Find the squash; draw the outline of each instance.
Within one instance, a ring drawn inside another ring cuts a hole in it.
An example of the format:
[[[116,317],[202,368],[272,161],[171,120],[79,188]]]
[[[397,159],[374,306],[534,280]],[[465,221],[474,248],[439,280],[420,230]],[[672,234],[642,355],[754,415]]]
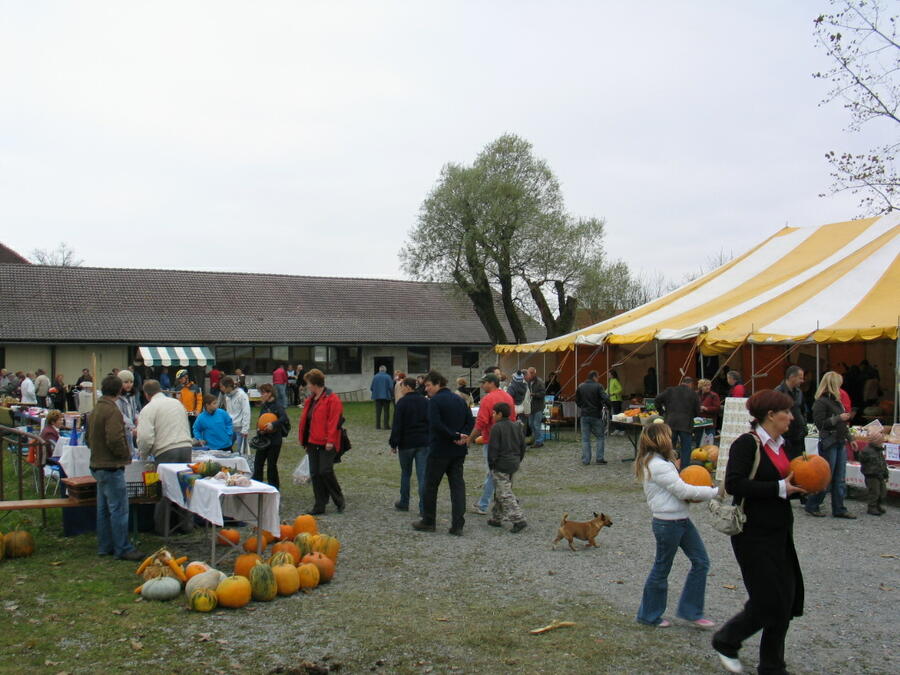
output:
[[[715,464],[717,463],[719,454],[719,447],[714,445],[706,446],[708,461],[709,461]]]
[[[221,581],[225,579],[226,575],[218,570],[210,569],[208,571],[194,576],[188,580],[185,586],[185,595],[189,598],[195,590],[206,589],[215,590]]]
[[[302,533],[308,533],[312,535],[319,533],[316,518],[309,514],[303,514],[296,517],[293,526],[295,537]]]
[[[283,552],[288,553],[292,556],[294,565],[299,564],[301,559],[300,551],[296,544],[290,541],[284,541],[276,544],[272,547],[272,553],[275,554]]]
[[[690,456],[692,460],[696,460],[700,462],[700,463],[704,463],[708,461],[708,455],[706,450],[704,447],[700,447],[693,450]]]
[[[310,589],[314,588],[319,584],[320,574],[318,568],[313,563],[303,563],[297,568],[301,590],[302,589]]]
[[[251,586],[250,582],[246,577],[234,575],[221,581],[216,590],[217,599],[220,606],[230,608],[239,608],[249,604],[251,597]]]
[[[302,559],[303,556],[309,553],[313,552],[313,535],[303,532],[304,533],[297,534],[294,539],[294,543],[297,547]]]
[[[193,591],[190,595],[188,601],[188,606],[192,611],[209,612],[216,608],[218,604],[217,594],[215,590],[206,588],[201,588]]]
[[[256,553],[257,549],[257,536],[253,536],[246,539],[243,544],[243,548],[246,552],[251,553]],[[264,536],[262,549],[263,551],[267,548],[269,543]]]
[[[335,563],[329,558],[322,553],[318,552],[314,552],[304,556],[301,563],[308,564],[306,563],[314,564],[319,570],[319,584],[327,583],[332,579],[335,571]]]
[[[0,561],[4,560],[5,554],[5,540],[4,536],[2,532],[0,532]]]
[[[27,531],[21,530],[16,530],[8,532],[4,536],[5,558],[12,558],[29,557],[34,553],[35,547],[34,541],[31,535]]]
[[[338,554],[340,550],[340,542],[335,538],[326,534],[318,534],[313,539],[312,550],[315,552],[320,552],[324,554],[336,563]]]
[[[214,476],[222,471],[222,467],[219,463],[210,460],[196,463],[190,466],[191,470],[195,473],[204,477]]]
[[[257,553],[246,553],[238,556],[235,562],[234,570],[234,574],[248,578],[251,570],[256,563],[261,561],[262,559]]]
[[[257,601],[266,602],[273,600],[277,594],[278,589],[272,569],[270,566],[262,562],[257,562],[250,571],[250,581],[252,598]]]
[[[181,591],[181,584],[176,578],[160,576],[145,581],[141,588],[141,597],[147,600],[160,601],[168,601],[180,595]]]
[[[240,542],[240,533],[234,529],[226,528],[219,531],[217,537],[217,543],[237,546]]]
[[[142,577],[145,581],[150,579],[162,577],[172,577],[177,579],[176,573],[172,569],[167,563],[155,561],[145,567],[142,573]]]
[[[681,470],[680,475],[681,479],[686,483],[696,486],[703,486],[712,487],[712,480],[709,471],[702,466],[694,465],[690,465]]]
[[[273,413],[265,413],[260,416],[258,420],[257,427],[259,431],[264,431],[266,426],[271,423],[274,426],[278,421],[278,416]]]
[[[810,494],[815,494],[824,491],[831,482],[831,471],[828,462],[819,455],[808,455],[804,453],[790,461],[790,471],[794,473],[792,483],[806,490]]]
[[[294,527],[290,524],[286,523],[281,523],[280,528],[279,541],[292,541],[295,535]]]
[[[278,595],[283,596],[288,596],[297,592],[300,587],[300,576],[298,570],[292,563],[273,565],[272,570],[276,583]]]
[[[199,561],[191,561],[185,568],[185,575],[187,580],[188,580],[197,575],[209,571],[210,567],[206,563]]]
[[[268,564],[273,567],[283,564],[289,564],[296,567],[296,563],[293,556],[289,553],[285,551],[282,551],[275,554],[268,559]]]

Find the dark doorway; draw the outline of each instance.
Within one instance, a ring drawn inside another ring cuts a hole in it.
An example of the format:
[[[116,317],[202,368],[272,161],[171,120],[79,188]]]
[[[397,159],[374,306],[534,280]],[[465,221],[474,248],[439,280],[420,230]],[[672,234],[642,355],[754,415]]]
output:
[[[373,374],[378,372],[381,366],[385,366],[388,373],[393,378],[394,366],[394,357],[374,357],[373,359],[374,365],[373,370]]]

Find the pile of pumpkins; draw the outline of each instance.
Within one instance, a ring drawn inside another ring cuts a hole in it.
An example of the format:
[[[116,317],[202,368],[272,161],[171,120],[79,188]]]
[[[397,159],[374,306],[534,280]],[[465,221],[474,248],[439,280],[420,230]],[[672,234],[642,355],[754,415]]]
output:
[[[15,530],[4,534],[0,532],[0,560],[7,558],[14,558],[29,557],[34,553],[35,545],[33,538],[29,532],[22,530]]]
[[[217,607],[238,608],[245,606],[252,600],[262,602],[272,601],[278,596],[288,596],[300,591],[307,592],[333,579],[340,543],[336,538],[319,533],[315,517],[301,514],[292,524],[282,524],[278,538],[268,532],[263,532],[265,548],[272,544],[270,556],[266,561],[257,552],[257,536],[250,537],[242,544],[245,552],[236,558],[233,575],[228,576],[203,562],[195,561],[184,565],[186,558],[177,558],[164,548],[145,559],[136,573],[144,575],[145,582],[134,591],[149,600],[171,600],[179,596],[183,590],[189,609],[208,613]],[[233,530],[220,530],[221,539],[235,545]]]

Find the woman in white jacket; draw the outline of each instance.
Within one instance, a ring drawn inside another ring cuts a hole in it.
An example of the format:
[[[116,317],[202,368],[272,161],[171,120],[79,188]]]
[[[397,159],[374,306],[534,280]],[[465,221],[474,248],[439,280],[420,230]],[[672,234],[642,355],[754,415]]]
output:
[[[679,546],[692,563],[678,605],[677,616],[701,628],[710,628],[714,623],[704,617],[704,602],[709,560],[699,533],[689,518],[688,501],[710,500],[718,494],[718,488],[689,485],[681,480],[674,461],[676,457],[673,447],[671,429],[666,424],[649,424],[640,437],[635,466],[636,477],[642,481],[646,498],[653,517],[652,528],[656,541],[656,558],[644,587],[642,599],[636,618],[639,623],[660,627],[670,627],[670,622],[663,618],[667,603],[668,577],[675,554]]]

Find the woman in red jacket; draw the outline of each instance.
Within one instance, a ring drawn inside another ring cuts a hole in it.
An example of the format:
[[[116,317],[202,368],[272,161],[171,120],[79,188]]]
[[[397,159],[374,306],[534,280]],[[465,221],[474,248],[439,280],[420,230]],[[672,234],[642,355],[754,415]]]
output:
[[[312,369],[306,373],[305,378],[309,394],[306,398],[299,425],[299,442],[306,450],[309,460],[310,475],[316,503],[308,513],[316,515],[325,513],[325,508],[330,498],[334,503],[338,512],[344,512],[345,500],[335,474],[333,465],[340,451],[342,404],[337,395],[325,387],[325,376],[319,369]]]

